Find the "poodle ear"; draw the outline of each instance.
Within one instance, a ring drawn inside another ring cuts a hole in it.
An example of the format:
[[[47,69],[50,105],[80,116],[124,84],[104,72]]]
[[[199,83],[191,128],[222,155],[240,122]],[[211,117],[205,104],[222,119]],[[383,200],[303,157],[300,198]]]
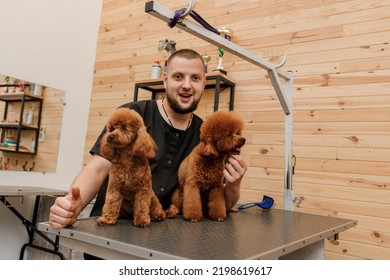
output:
[[[212,156],[217,157],[218,155],[218,153],[213,144],[209,141],[201,141],[198,146],[199,152],[201,155],[208,156]]]
[[[115,151],[115,149],[109,144],[107,140],[108,136],[108,133],[106,133],[103,137],[101,141],[100,150],[100,154],[104,157],[110,160],[114,157]]]
[[[154,141],[147,131],[145,127],[143,125],[138,131],[137,139],[136,140],[134,144],[133,152],[146,157],[148,158],[152,158],[156,156],[155,149],[156,149],[156,145]]]

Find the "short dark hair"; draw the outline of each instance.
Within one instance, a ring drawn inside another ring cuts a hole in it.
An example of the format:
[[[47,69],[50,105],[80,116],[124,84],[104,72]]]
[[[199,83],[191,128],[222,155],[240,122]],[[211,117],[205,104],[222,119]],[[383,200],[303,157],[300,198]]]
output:
[[[169,67],[172,60],[176,57],[180,57],[185,58],[189,60],[194,59],[198,59],[202,62],[203,66],[205,66],[204,61],[201,55],[197,52],[191,49],[180,49],[175,52],[168,58],[165,69],[165,72],[168,72]]]

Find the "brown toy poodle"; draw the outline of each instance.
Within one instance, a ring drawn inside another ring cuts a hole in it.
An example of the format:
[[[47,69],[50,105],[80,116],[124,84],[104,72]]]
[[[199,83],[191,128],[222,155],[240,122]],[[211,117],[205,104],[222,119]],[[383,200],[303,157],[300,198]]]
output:
[[[240,149],[245,143],[245,139],[242,135],[244,123],[241,117],[235,113],[231,112],[220,111],[212,114],[208,117],[202,125],[200,131],[200,142],[180,165],[178,175],[179,185],[172,197],[171,205],[165,215],[170,218],[174,218],[181,211],[185,220],[196,222],[201,221],[203,217],[203,213],[213,220],[222,221],[226,218],[226,209],[224,191],[224,177],[223,172],[227,158],[231,155],[240,153]]]
[[[107,124],[107,131],[102,139],[100,151],[102,156],[110,160],[112,164],[109,175],[109,181],[107,189],[105,202],[102,212],[102,216],[97,219],[98,225],[108,225],[115,224],[118,218],[126,217],[133,214],[134,218],[134,225],[138,227],[148,227],[153,219],[157,221],[165,219],[165,214],[159,201],[152,189],[152,183],[151,172],[148,159],[155,157],[155,151],[156,145],[151,137],[147,132],[143,121],[141,117],[136,111],[126,108],[119,108],[114,113],[109,120]]]

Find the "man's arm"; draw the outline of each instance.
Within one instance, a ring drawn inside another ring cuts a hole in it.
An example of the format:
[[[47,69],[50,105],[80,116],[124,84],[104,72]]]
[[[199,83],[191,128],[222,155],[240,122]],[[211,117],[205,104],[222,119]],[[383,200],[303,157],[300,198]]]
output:
[[[50,210],[50,216],[49,221],[52,226],[56,228],[60,228],[68,226],[74,223],[80,213],[93,199],[97,194],[103,182],[107,176],[111,167],[111,163],[101,156],[95,155],[76,177],[71,186],[69,192],[66,196],[57,198]]]

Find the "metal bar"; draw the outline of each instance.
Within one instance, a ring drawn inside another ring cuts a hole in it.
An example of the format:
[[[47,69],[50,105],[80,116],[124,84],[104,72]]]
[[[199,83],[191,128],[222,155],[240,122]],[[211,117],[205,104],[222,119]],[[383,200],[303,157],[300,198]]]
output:
[[[218,111],[219,105],[219,99],[220,89],[221,77],[219,76],[217,76],[216,79],[215,91],[214,102],[214,111]]]
[[[24,225],[26,224],[27,220],[24,216],[17,211],[7,200],[7,196],[0,195],[0,201],[12,212],[21,220]]]
[[[0,87],[19,87],[19,85],[17,84],[0,84]],[[31,86],[31,84],[26,83],[22,85],[26,87]]]
[[[291,110],[291,113],[285,115],[285,141],[284,145],[285,149],[284,177],[284,187],[285,191],[284,196],[284,209],[292,211],[294,207],[293,200],[294,202],[294,196],[292,188],[292,179],[293,171],[292,160],[293,156],[292,147],[293,123],[293,114]],[[292,108],[292,98],[293,80],[289,79],[286,83],[287,101],[289,105],[290,103],[290,108]]]
[[[50,238],[40,231],[39,231],[35,225],[37,216],[37,211],[39,204],[39,194],[36,198],[36,202],[34,207],[33,222],[31,222],[22,215],[17,209],[13,207],[13,205],[8,202],[5,195],[0,195],[0,200],[10,211],[14,213],[17,218],[22,221],[22,223],[25,227],[29,238],[29,242],[23,245],[20,254],[20,260],[22,260],[24,256],[25,247],[29,246],[41,250],[48,252],[59,255],[61,259],[65,259],[61,252],[57,252],[59,247],[58,238],[56,238],[56,241],[51,240]],[[36,233],[54,247],[54,251],[38,245],[33,244],[35,232]]]
[[[38,149],[39,137],[41,125],[41,120],[43,105],[43,99],[37,99],[37,100],[39,104],[38,120],[37,123],[37,130],[35,136],[35,145],[33,153],[36,155],[38,153]]]
[[[229,107],[229,111],[233,111],[234,107],[234,103],[235,91],[235,84],[233,84],[230,89],[230,96]]]
[[[183,19],[176,24],[176,27],[185,31],[212,44],[222,48],[247,61],[268,71],[271,71],[278,74],[272,79],[276,80],[280,77],[286,80],[291,79],[291,73],[290,73],[279,68],[277,69],[275,65],[264,59],[258,57],[249,51],[218,35],[197,24],[185,19]],[[145,12],[146,12],[168,23],[169,23],[176,13],[159,4],[154,1],[150,1],[145,4]],[[290,113],[290,109],[285,101],[284,91],[279,82],[274,81],[273,85],[278,95],[278,97],[286,114]]]
[[[189,4],[186,10],[182,15],[182,18],[184,18],[191,13],[192,9],[193,9],[194,3],[196,1],[192,0],[189,0]]]
[[[24,258],[25,249],[28,247],[29,247],[42,251],[56,255],[62,260],[65,260],[65,256],[60,252],[56,250],[52,250],[41,246],[29,243],[26,243],[22,246],[21,251],[19,256],[19,260],[23,260]]]
[[[268,74],[272,84],[273,84],[275,91],[279,99],[281,105],[286,115],[290,114],[291,112],[291,102],[289,102],[286,100],[290,97],[289,96],[285,96],[282,86],[278,77],[275,69],[271,70],[268,70]],[[291,78],[286,80],[286,83],[291,80]]]
[[[134,97],[133,101],[137,101],[138,99],[138,95],[139,87],[136,83],[134,89]]]

